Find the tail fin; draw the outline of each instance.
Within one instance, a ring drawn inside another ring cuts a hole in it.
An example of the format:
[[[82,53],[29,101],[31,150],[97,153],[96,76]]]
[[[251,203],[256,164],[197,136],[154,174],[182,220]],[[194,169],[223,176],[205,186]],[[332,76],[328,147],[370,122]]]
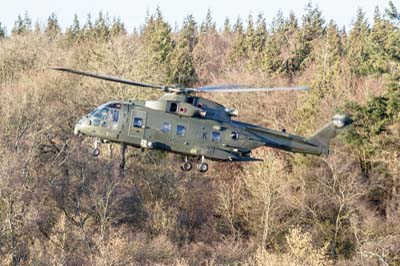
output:
[[[329,148],[331,139],[335,137],[338,132],[343,128],[349,125],[353,122],[348,116],[336,114],[337,115],[334,115],[331,121],[312,135],[312,136],[306,139],[306,141],[315,145],[317,145],[322,148],[321,149],[322,154],[328,154],[329,152]]]

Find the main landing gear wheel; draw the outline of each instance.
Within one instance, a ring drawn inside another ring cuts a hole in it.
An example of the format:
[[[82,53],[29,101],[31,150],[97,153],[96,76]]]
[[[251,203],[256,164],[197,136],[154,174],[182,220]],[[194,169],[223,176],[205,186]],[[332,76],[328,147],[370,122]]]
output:
[[[189,162],[185,162],[181,164],[181,169],[184,171],[190,171],[192,168],[192,164]]]
[[[205,157],[203,156],[201,157],[201,161],[197,166],[197,168],[199,172],[204,173],[208,171],[208,165],[205,161]]]
[[[197,165],[197,167],[198,171],[204,173],[208,171],[208,164],[204,162],[200,163]]]
[[[190,161],[189,163],[188,156],[184,156],[183,159],[183,163],[181,165],[181,169],[184,171],[190,171],[192,169],[192,165]]]

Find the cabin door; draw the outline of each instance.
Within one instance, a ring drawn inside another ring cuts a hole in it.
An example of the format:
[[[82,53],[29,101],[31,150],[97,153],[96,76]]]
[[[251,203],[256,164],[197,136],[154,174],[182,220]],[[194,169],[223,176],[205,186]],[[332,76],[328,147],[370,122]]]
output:
[[[133,109],[132,114],[131,121],[129,131],[129,136],[139,140],[139,143],[144,136],[146,128],[146,125],[147,111],[137,110]]]

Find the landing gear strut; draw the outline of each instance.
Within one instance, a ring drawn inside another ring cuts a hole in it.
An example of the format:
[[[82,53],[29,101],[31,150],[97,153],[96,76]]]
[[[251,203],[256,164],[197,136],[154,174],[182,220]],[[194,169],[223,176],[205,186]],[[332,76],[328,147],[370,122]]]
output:
[[[203,155],[201,158],[201,161],[197,166],[198,171],[204,173],[208,171],[208,165],[205,161],[205,159]]]
[[[124,143],[122,143],[121,146],[121,159],[120,164],[119,166],[121,170],[124,170],[126,158],[125,154],[126,152],[127,145]]]
[[[186,156],[184,156],[184,161],[181,165],[181,169],[184,171],[190,171],[192,169],[192,165],[191,162],[188,161],[188,157]]]

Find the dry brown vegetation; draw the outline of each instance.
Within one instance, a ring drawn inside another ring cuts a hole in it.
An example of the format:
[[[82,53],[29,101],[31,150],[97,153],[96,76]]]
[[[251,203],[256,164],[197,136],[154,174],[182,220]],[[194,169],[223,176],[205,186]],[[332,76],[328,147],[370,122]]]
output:
[[[318,10],[308,5],[308,14],[298,23],[296,18],[277,16],[269,29],[261,16],[251,28],[252,18],[248,18],[246,29],[240,21],[217,32],[210,16],[200,27],[189,17],[180,31],[172,32],[159,13],[149,17],[140,32],[126,33],[120,21],[111,22],[101,14],[95,23],[76,27],[76,21],[65,33],[59,29],[55,16],[50,17],[47,27],[31,29],[29,20],[21,18],[9,36],[0,37],[0,260],[2,265],[286,265],[400,265],[400,146],[400,87],[399,82],[400,44],[399,15],[393,5],[389,4],[386,16],[376,13],[373,25],[366,24],[361,11],[357,14],[356,22],[348,33],[337,29],[333,22],[326,24]],[[260,86],[311,85],[311,92],[293,93],[212,95],[212,99],[241,110],[240,119],[276,129],[285,128],[290,132],[308,135],[325,123],[338,109],[351,112],[356,122],[346,133],[334,141],[331,155],[324,157],[294,155],[266,148],[258,149],[253,156],[264,159],[263,163],[234,164],[213,163],[207,175],[180,172],[177,156],[156,151],[130,150],[124,177],[119,174],[119,146],[105,147],[100,158],[92,158],[87,151],[92,147],[89,139],[81,140],[72,134],[74,123],[84,114],[104,102],[117,99],[150,99],[159,96],[158,92],[56,73],[48,70],[48,66],[62,66],[122,76],[134,80],[161,84],[166,82],[199,85],[209,83],[236,83]]]

